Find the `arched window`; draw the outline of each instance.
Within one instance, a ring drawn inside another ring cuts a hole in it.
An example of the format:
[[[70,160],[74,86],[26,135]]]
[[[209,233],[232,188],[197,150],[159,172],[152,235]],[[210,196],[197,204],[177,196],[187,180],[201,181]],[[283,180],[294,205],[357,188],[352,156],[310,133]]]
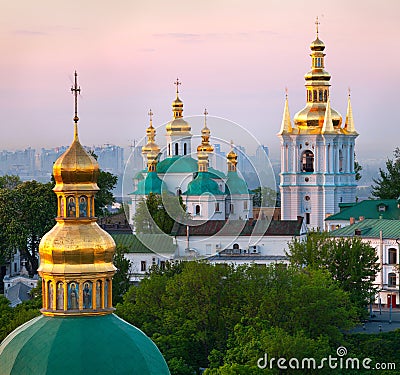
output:
[[[234,245],[233,243],[233,249],[239,249],[239,244],[235,243]]]
[[[171,153],[171,144],[168,144],[168,155],[171,156],[172,156]]]
[[[47,305],[48,303],[47,309],[53,309],[53,300],[54,296],[53,283],[50,281],[48,281],[48,292],[47,296],[48,298]]]
[[[339,172],[342,172],[343,170],[343,154],[342,150],[339,150]]]
[[[315,89],[313,92],[313,101],[317,101],[317,92]]]
[[[195,208],[195,215],[200,215],[201,211],[201,206],[200,205],[196,205]]]
[[[323,100],[323,91],[321,90],[319,90],[319,101],[322,102]]]
[[[391,287],[396,287],[396,274],[394,273],[389,273],[388,276],[388,286]]]
[[[188,154],[187,153],[187,145],[188,144],[184,143],[184,155]]]
[[[175,143],[175,155],[178,155],[178,143]]]
[[[324,93],[324,102],[327,102],[327,90],[325,90]]]
[[[394,248],[390,248],[388,251],[388,264],[397,264],[397,250]]]
[[[302,165],[301,166],[301,171],[304,172],[314,172],[314,155],[312,151],[308,150],[307,150],[303,152],[301,160]]]

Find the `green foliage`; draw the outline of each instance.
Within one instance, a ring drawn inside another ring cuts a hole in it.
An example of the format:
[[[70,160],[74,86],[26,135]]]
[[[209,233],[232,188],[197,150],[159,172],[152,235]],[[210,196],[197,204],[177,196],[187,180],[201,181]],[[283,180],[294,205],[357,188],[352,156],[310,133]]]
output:
[[[19,176],[15,175],[3,175],[5,176],[0,176],[0,189],[8,189],[10,190],[15,188],[22,183],[22,181]]]
[[[363,168],[356,159],[354,162],[354,170],[356,175],[355,176],[355,180],[357,181],[361,180],[362,177],[361,172],[363,169]]]
[[[177,217],[178,218],[182,219],[187,216],[186,209],[181,197],[174,196],[164,193],[161,195],[150,193],[147,198],[142,200],[138,205],[133,219],[135,227],[137,233],[165,233],[170,234]]]
[[[375,293],[375,289],[373,282],[380,266],[376,263],[378,259],[375,249],[367,243],[362,242],[361,238],[357,237],[333,239],[326,233],[312,232],[308,234],[306,241],[295,240],[289,244],[289,250],[288,255],[292,264],[299,267],[307,267],[310,269],[320,269],[327,270],[338,283],[343,290],[349,293],[351,302],[358,310],[358,314],[360,318],[364,317],[366,313],[366,307]]]
[[[172,374],[185,374],[193,370],[198,372],[200,368],[210,368],[210,374],[259,374],[259,369],[255,367],[257,359],[267,350],[288,355],[287,346],[294,352],[301,347],[300,353],[314,351],[322,355],[332,345],[337,345],[343,338],[342,331],[352,326],[355,313],[350,303],[348,294],[339,288],[326,270],[304,270],[292,267],[287,268],[283,265],[261,266],[244,266],[214,265],[204,262],[183,262],[178,264],[168,265],[164,271],[156,267],[138,286],[132,286],[124,297],[123,303],[117,305],[117,315],[137,326],[150,336],[160,349],[169,364],[173,364]]]
[[[400,148],[397,147],[394,151],[394,160],[388,159],[386,163],[386,167],[387,171],[379,169],[379,177],[373,180],[376,185],[372,186],[372,196],[379,199],[396,199],[400,197]]]
[[[31,275],[35,273],[38,267],[38,249],[40,240],[44,234],[50,230],[55,224],[54,219],[57,212],[57,205],[56,196],[52,190],[52,183],[43,184],[35,181],[28,181],[18,184],[12,189],[4,188],[0,190],[0,231],[1,235],[0,248],[0,262],[8,261],[17,248],[28,261],[27,267]]]
[[[128,290],[130,285],[129,276],[129,270],[131,265],[131,261],[127,259],[124,255],[125,252],[127,252],[126,248],[120,245],[116,249],[113,259],[114,266],[118,269],[117,270],[113,277],[112,289],[113,299],[113,304],[114,306],[118,303],[123,301],[123,296]]]
[[[112,192],[116,185],[118,181],[118,176],[114,175],[109,172],[107,172],[100,170],[97,182],[97,184],[100,190],[96,193],[95,198],[95,213],[97,217],[101,217],[106,215],[106,211],[105,207],[115,202],[115,198]]]
[[[280,194],[279,190],[272,189],[268,187],[259,187],[251,191],[254,193],[253,199],[253,203],[254,207],[280,207],[281,200],[280,199]]]

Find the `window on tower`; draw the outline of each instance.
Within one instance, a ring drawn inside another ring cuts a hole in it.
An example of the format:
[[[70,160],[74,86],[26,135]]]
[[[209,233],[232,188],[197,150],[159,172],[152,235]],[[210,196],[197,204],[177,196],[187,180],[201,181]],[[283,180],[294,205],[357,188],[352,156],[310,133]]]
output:
[[[200,215],[201,211],[201,209],[200,205],[196,205],[195,208],[195,215]]]
[[[188,144],[184,143],[184,155],[188,154],[187,153],[187,145]]]
[[[175,143],[175,155],[178,155],[178,143]]]
[[[314,156],[313,152],[309,150],[305,150],[302,155],[301,161],[302,165],[301,166],[301,171],[304,172],[314,172]]]
[[[319,101],[322,102],[323,100],[323,91],[321,90],[319,90]]]
[[[317,91],[315,90],[313,90],[313,101],[317,101]]]

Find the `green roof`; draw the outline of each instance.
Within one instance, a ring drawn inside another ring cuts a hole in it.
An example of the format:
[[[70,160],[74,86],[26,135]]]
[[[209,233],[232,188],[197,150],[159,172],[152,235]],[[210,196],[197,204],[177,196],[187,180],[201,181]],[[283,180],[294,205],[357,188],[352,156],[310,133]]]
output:
[[[225,193],[228,194],[244,194],[249,195],[250,193],[248,189],[248,187],[245,181],[238,175],[236,171],[228,171],[228,175],[227,173],[228,178],[226,182],[225,189]]]
[[[89,375],[93,374],[100,375],[126,374],[155,375],[170,374],[164,358],[154,343],[140,330],[112,314],[104,316],[80,317],[48,317],[42,316],[35,318],[16,329],[0,345],[0,374],[21,375],[29,374],[42,375]]]
[[[143,173],[145,173],[146,175],[147,171],[148,170],[144,169],[142,170],[137,172],[133,178],[133,179],[137,179],[140,180],[144,179],[144,177]]]
[[[204,194],[221,195],[225,195],[219,188],[217,183],[213,180],[211,175],[207,172],[199,172],[194,180],[193,180],[188,184],[188,188],[184,195],[195,196],[199,196]]]
[[[361,216],[367,219],[379,219],[380,215],[384,219],[400,219],[400,210],[397,206],[398,204],[397,200],[393,199],[389,199],[385,200],[365,200],[355,204],[350,207],[346,205],[339,213],[332,215],[325,219],[330,221],[333,220],[343,220],[348,221],[352,217],[358,220],[360,216]],[[384,208],[384,210],[379,210],[379,206],[380,207]]]
[[[197,161],[188,155],[183,156],[179,155],[177,156],[169,157],[165,159],[157,164],[157,173],[192,173],[196,172],[198,168],[197,165]]]
[[[383,238],[396,239],[400,237],[400,220],[386,219],[365,219],[361,221],[351,225],[346,226],[342,228],[329,232],[329,235],[333,237],[351,237],[357,235],[367,238],[380,238],[380,232],[382,231]]]
[[[168,235],[164,234],[137,234],[137,235],[130,233],[120,233],[111,235],[117,245],[123,246],[127,249],[126,253],[161,253],[174,254],[176,250],[176,246],[173,242],[173,238]]]
[[[226,178],[226,176],[223,172],[218,170],[211,167],[209,167],[208,170],[209,173],[211,178],[216,179],[222,179]]]
[[[137,190],[132,193],[134,195],[147,195],[151,193],[157,194],[161,194],[162,192],[166,190],[166,187],[162,180],[159,178],[156,172],[148,172],[146,178],[139,181],[138,185]]]

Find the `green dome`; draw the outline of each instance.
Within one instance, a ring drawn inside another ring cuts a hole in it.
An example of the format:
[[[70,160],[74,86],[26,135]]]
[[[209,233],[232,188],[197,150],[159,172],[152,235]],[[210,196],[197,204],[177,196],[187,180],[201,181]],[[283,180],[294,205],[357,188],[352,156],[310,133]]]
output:
[[[92,317],[48,317],[42,316],[35,318],[16,329],[0,344],[0,374],[21,375],[29,374],[40,375],[44,374],[53,375],[88,375],[93,374],[100,375],[104,374],[111,375],[115,374],[144,375],[150,374],[155,375],[171,374],[162,355],[154,343],[140,330],[114,315]]]
[[[246,182],[234,171],[228,171],[227,177],[228,176],[225,187],[225,193],[229,195],[242,194],[244,194],[249,195],[249,191]]]
[[[156,172],[148,172],[148,173],[145,179],[140,180],[138,184],[137,190],[132,193],[135,195],[147,195],[151,193],[156,194],[160,194],[165,191],[166,191],[166,187],[162,180],[159,178]]]
[[[219,189],[218,185],[212,178],[208,172],[199,172],[196,178],[188,184],[188,188],[184,195],[199,196],[203,194],[224,195],[224,193]]]
[[[196,172],[198,168],[197,161],[188,155],[184,156],[178,155],[177,156],[169,157],[165,159],[157,164],[157,173],[191,173]]]

